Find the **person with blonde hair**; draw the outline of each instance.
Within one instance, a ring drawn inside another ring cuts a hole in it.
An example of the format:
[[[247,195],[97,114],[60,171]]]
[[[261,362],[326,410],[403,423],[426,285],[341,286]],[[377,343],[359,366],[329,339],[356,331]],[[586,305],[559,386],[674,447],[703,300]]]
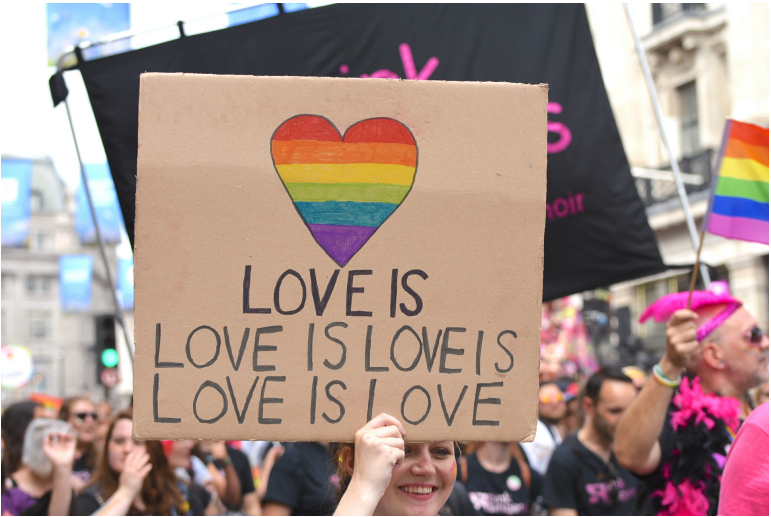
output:
[[[76,439],[69,424],[56,420],[39,418],[32,421],[26,430],[21,461],[23,466],[10,476],[12,488],[16,488],[29,496],[27,508],[17,508],[25,515],[80,515],[79,507],[73,496],[72,484],[70,476],[74,460]],[[3,512],[11,510],[4,507]]]

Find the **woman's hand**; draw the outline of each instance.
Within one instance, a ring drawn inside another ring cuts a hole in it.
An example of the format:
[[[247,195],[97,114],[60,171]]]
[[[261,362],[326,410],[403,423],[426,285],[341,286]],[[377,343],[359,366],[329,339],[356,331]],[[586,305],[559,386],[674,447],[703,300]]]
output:
[[[119,479],[119,488],[126,492],[127,496],[132,500],[140,493],[145,478],[153,468],[150,462],[150,456],[143,447],[135,447],[126,457],[125,463]]]
[[[351,482],[334,515],[372,515],[390,482],[393,470],[404,458],[404,437],[406,433],[401,423],[395,418],[386,414],[380,414],[365,425],[355,435],[355,455]]]
[[[43,450],[45,455],[51,462],[54,468],[66,471],[68,475],[71,470],[75,460],[76,441],[74,435],[64,432],[52,432],[45,437],[43,445]]]

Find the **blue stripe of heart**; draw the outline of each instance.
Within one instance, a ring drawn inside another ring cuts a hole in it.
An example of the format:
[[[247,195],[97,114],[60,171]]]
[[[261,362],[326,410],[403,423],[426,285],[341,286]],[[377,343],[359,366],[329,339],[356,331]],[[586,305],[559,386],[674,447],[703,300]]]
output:
[[[295,203],[303,218],[307,224],[318,224],[352,226],[371,227],[379,227],[399,205],[389,203],[324,201],[326,202],[299,202]]]

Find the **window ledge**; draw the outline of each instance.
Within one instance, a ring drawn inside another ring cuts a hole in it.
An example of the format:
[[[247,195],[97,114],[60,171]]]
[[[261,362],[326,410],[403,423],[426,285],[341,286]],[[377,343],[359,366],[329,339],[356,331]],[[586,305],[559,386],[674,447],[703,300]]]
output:
[[[642,38],[643,47],[648,52],[656,51],[664,48],[692,33],[707,33],[715,31],[725,25],[727,20],[727,11],[725,7],[700,12],[683,12],[653,26],[652,32]]]

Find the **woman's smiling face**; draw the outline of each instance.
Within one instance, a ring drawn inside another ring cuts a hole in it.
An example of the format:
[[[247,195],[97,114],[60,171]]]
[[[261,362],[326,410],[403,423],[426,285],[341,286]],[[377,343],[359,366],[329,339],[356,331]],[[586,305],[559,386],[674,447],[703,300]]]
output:
[[[390,482],[375,511],[375,515],[436,515],[448,499],[454,484],[457,469],[454,451],[454,441],[417,443],[405,443],[405,457],[403,462],[394,468]]]

